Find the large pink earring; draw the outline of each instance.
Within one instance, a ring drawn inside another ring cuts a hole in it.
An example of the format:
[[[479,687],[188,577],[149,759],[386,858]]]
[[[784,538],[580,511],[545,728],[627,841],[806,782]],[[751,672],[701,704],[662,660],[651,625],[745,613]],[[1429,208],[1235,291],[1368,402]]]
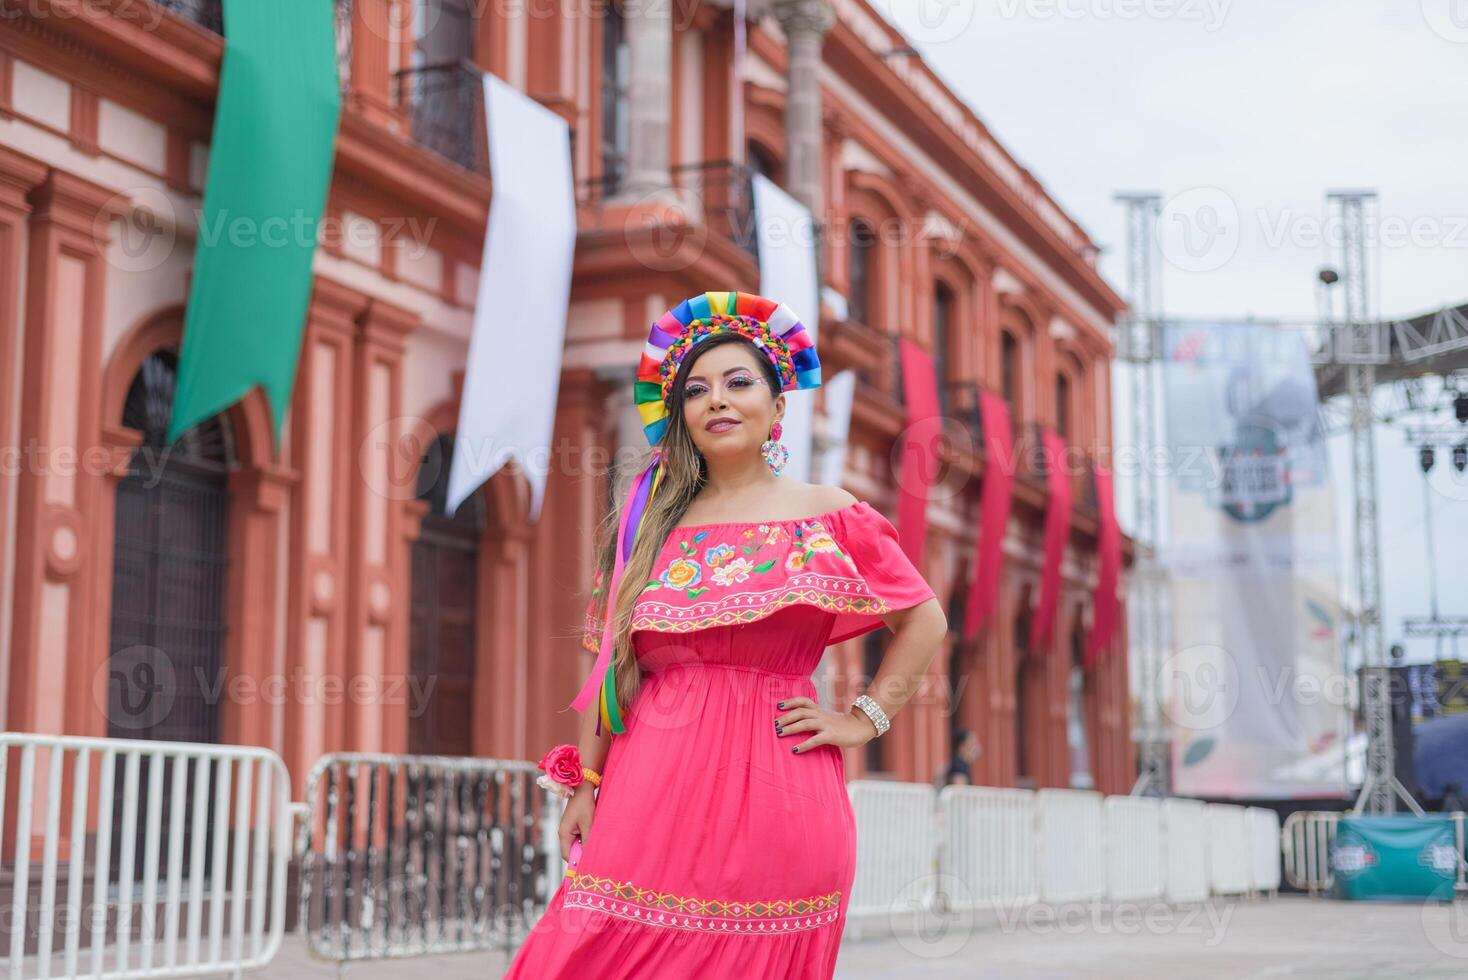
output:
[[[770,437],[761,445],[761,451],[767,464],[774,475],[778,477],[788,461],[789,455],[789,448],[779,441],[782,434],[781,422],[777,421],[771,426]]]

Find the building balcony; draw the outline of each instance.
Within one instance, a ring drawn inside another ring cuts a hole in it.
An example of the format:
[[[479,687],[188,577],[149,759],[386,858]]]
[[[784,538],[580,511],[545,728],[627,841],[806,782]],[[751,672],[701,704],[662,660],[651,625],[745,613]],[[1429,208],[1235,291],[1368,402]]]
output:
[[[689,229],[700,227],[737,247],[758,262],[758,246],[753,199],[752,173],[747,167],[728,161],[709,161],[675,166],[669,171],[670,183],[667,187],[639,186],[631,183],[619,169],[612,173],[578,182],[578,201],[600,212],[641,211],[648,205],[658,205],[658,213],[670,228],[681,225]]]
[[[906,406],[906,397],[903,373],[903,363],[901,337],[894,333],[889,333],[886,338],[889,346],[889,354],[888,361],[891,371],[888,381],[888,394],[894,403],[905,410]]]
[[[482,69],[471,61],[421,66],[397,72],[398,103],[408,115],[413,139],[421,145],[468,171],[484,176],[489,176],[489,168],[484,99],[484,79]]]
[[[983,453],[984,439],[981,414],[981,386],[974,380],[949,380],[940,387],[940,405],[944,414],[951,417],[966,430],[976,453]]]

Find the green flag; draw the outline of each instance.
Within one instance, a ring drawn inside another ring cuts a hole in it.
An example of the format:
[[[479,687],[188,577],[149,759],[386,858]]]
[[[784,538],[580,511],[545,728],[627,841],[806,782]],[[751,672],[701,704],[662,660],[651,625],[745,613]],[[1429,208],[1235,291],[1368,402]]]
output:
[[[316,238],[330,182],[340,109],[334,0],[224,0],[225,48],[195,264],[184,329],[178,381],[168,441],[262,385],[270,406],[277,438],[291,396],[311,290]]]

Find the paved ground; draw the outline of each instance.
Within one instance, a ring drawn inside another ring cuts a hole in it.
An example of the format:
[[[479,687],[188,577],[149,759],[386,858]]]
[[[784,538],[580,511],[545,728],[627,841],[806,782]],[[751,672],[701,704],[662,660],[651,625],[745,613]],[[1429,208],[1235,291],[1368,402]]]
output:
[[[1468,977],[1468,904],[1349,903],[1287,896],[1251,902],[1221,902],[1179,910],[1162,905],[1072,906],[1057,914],[1038,907],[1004,910],[951,920],[932,920],[898,931],[868,927],[858,939],[849,929],[837,970],[837,978],[904,978],[984,980],[1086,978],[1144,980],[1193,980],[1297,977],[1323,980]],[[476,954],[380,964],[354,964],[346,974],[352,980],[491,980],[500,976],[506,965],[504,956]],[[332,980],[336,968],[310,960],[302,943],[292,938],[265,974],[273,980]]]

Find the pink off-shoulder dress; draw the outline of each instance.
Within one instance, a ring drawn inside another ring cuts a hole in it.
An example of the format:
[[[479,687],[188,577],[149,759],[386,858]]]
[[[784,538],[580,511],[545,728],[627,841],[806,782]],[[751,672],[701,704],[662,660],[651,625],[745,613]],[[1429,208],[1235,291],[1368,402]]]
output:
[[[633,611],[634,648],[644,674],[638,696],[624,710],[625,732],[612,737],[591,829],[575,869],[570,868],[505,975],[520,980],[658,978],[673,980],[829,978],[833,975],[855,869],[855,820],[846,792],[842,749],[827,744],[797,755],[790,750],[810,733],[776,735],[773,725],[781,698],[817,695],[811,677],[826,646],[883,627],[882,615],[919,604],[935,594],[901,550],[893,525],[864,500],[816,517],[764,523],[713,524],[674,528]],[[594,650],[601,632],[596,599],[588,612],[585,646]]]

